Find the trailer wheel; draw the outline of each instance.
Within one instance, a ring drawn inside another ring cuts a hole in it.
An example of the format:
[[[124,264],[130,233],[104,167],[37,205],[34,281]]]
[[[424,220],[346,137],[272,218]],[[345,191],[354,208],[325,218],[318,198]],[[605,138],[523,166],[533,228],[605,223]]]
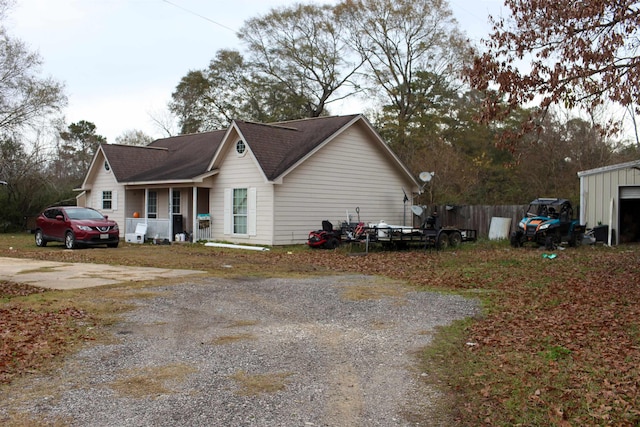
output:
[[[457,248],[462,242],[462,236],[460,232],[458,231],[453,231],[449,236],[449,243],[452,248]]]
[[[444,232],[440,232],[440,233],[437,238],[437,243],[436,243],[438,251],[439,250],[444,250],[448,248],[449,244],[449,236]]]

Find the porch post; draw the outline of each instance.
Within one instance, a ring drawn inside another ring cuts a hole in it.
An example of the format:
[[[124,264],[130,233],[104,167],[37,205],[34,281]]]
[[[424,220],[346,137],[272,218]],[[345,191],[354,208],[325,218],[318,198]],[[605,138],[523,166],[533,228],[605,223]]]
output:
[[[169,193],[168,198],[168,207],[169,229],[169,240],[172,241],[174,240],[173,223],[173,212],[172,205],[173,201],[172,196],[173,188],[169,186],[168,193]]]
[[[192,215],[191,213],[192,221],[192,231],[191,235],[193,244],[195,242],[196,234],[198,229],[197,208],[198,205],[197,200],[198,188],[194,185],[192,188]]]
[[[148,203],[149,189],[147,188],[145,188],[144,203],[144,211],[145,225],[148,225]]]

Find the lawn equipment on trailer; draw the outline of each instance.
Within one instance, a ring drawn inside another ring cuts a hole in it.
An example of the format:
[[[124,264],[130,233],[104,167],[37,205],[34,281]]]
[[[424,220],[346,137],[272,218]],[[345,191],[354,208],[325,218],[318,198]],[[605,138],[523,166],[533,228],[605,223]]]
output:
[[[309,234],[307,243],[309,247],[316,248],[335,249],[341,244],[342,230],[334,230],[331,222],[327,220],[322,220],[322,230],[311,231]]]
[[[455,248],[463,242],[477,240],[477,230],[461,229],[453,227],[443,227],[436,211],[426,216],[426,209],[415,205],[412,209],[414,214],[420,218],[420,227],[391,225],[382,220],[377,223],[366,224],[360,221],[356,222],[343,222],[339,230],[334,230],[332,224],[327,220],[322,221],[322,230],[310,231],[307,245],[314,248],[334,249],[343,243],[376,243],[388,248],[399,249],[411,246],[427,248],[446,249],[450,247]]]

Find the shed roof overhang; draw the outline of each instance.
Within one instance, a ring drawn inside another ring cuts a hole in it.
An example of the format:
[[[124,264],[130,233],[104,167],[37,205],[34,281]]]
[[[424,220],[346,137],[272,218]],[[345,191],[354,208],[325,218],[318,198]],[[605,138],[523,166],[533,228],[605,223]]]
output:
[[[583,171],[578,172],[577,174],[579,178],[586,176],[592,175],[614,171],[624,169],[633,169],[640,170],[640,160],[633,161],[612,165],[602,167]]]

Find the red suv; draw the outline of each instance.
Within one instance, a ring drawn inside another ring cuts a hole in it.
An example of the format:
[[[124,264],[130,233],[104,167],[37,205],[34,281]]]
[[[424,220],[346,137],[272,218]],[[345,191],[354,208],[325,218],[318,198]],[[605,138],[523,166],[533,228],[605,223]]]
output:
[[[43,247],[50,241],[64,242],[66,248],[72,249],[82,245],[101,245],[105,244],[109,247],[117,247],[119,243],[119,229],[117,223],[93,209],[81,207],[49,207],[36,218],[35,242],[37,246]]]

